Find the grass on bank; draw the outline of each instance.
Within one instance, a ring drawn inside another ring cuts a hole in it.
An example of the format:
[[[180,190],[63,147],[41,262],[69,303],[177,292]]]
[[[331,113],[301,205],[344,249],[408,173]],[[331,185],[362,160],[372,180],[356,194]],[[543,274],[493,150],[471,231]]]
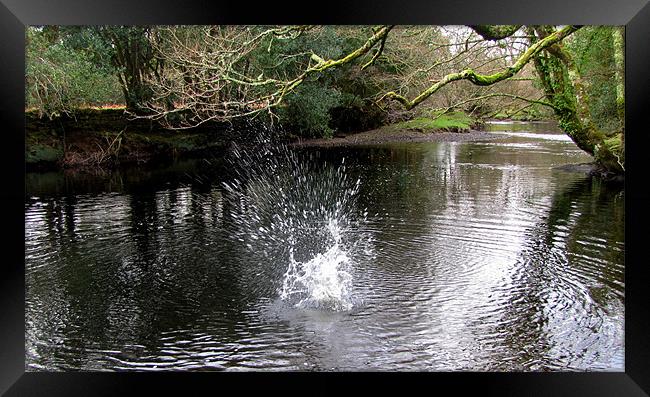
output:
[[[488,116],[489,119],[523,121],[533,121],[546,120],[554,118],[548,109],[544,109],[539,106],[531,106],[526,108],[513,110],[511,109],[504,109]]]
[[[432,115],[429,117],[423,116],[395,124],[394,127],[398,129],[402,129],[413,130],[427,133],[439,131],[454,132],[469,132],[472,127],[476,125],[478,121],[464,112],[459,111],[442,114],[438,116]]]

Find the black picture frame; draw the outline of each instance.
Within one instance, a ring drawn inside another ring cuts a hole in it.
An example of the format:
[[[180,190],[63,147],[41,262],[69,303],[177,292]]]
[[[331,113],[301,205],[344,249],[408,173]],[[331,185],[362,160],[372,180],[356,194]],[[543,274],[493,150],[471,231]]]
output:
[[[642,396],[650,394],[650,319],[648,308],[647,265],[643,248],[647,243],[648,195],[645,191],[644,159],[649,134],[643,118],[650,106],[650,5],[647,0],[582,0],[570,2],[559,0],[518,1],[514,0],[472,0],[437,2],[423,0],[408,2],[391,0],[346,2],[331,1],[289,4],[236,1],[211,2],[196,0],[179,2],[154,0],[131,1],[119,0],[86,1],[80,0],[0,0],[0,125],[3,131],[0,148],[0,174],[5,185],[0,191],[3,238],[0,285],[0,392],[12,396],[35,395],[113,395],[150,392],[152,386],[162,391],[186,390],[188,386],[223,387],[224,382],[238,385],[241,392],[256,387],[268,392],[271,388],[284,387],[307,393],[339,392],[341,385],[356,385],[381,390],[407,392],[409,388],[422,387],[427,394],[439,393],[442,387],[451,387],[454,394],[523,395],[552,396],[568,395],[603,396]],[[178,373],[45,373],[25,372],[24,261],[25,149],[24,122],[25,25],[170,24],[373,24],[386,22],[401,24],[504,24],[508,23],[626,25],[626,191],[625,298],[625,372],[601,373],[343,373],[182,374]],[[314,386],[311,391],[296,387],[296,381]]]

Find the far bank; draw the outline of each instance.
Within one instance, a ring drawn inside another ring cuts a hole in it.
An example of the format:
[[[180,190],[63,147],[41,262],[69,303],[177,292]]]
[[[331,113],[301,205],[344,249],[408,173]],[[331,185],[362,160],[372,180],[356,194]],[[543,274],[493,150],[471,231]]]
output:
[[[228,123],[214,123],[187,130],[168,130],[151,120],[127,117],[123,109],[81,109],[72,116],[61,116],[54,119],[38,118],[35,112],[26,112],[26,165],[28,170],[101,168],[109,169],[119,165],[135,165],[170,159],[199,157],[225,149],[233,142],[244,145],[254,141],[256,135],[262,130],[270,131],[269,127],[253,120],[244,120]],[[332,138],[303,138],[293,135],[288,131],[275,132],[275,139],[293,146],[336,146],[359,145],[398,142],[431,142],[438,141],[455,142],[493,139],[498,137],[485,130],[485,120],[469,116],[461,112],[453,112],[433,118],[420,117],[395,123],[364,131],[345,133],[335,132]]]

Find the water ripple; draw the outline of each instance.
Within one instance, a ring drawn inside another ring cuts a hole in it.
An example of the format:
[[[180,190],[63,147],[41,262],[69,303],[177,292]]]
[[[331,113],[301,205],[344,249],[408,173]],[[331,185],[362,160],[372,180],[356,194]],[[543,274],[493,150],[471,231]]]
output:
[[[25,203],[26,318],[26,360],[28,371],[80,369],[91,370],[313,371],[403,370],[538,371],[622,370],[623,366],[624,273],[623,192],[578,175],[553,172],[550,165],[567,160],[565,143],[528,137],[528,142],[513,141],[496,151],[494,144],[433,144],[315,152],[273,163],[268,172],[248,174],[247,181],[233,171],[210,184],[200,177],[150,190],[30,197]],[[325,306],[299,305],[280,298],[292,252],[296,264],[306,265],[315,258],[342,264],[348,277],[345,285],[350,305],[340,312]],[[340,262],[323,255],[338,242],[347,256]],[[352,196],[344,192],[360,180]],[[329,221],[340,220],[338,230]]]

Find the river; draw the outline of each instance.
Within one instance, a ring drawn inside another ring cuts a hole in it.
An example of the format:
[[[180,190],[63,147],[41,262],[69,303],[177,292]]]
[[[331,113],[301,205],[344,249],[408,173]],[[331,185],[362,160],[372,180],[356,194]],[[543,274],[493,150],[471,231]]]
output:
[[[310,165],[297,175],[295,186],[274,182],[274,174],[235,172],[223,154],[164,165],[90,174],[56,172],[27,174],[25,212],[26,322],[26,371],[111,370],[486,371],[624,371],[624,189],[578,172],[568,172],[557,167],[591,161],[564,135],[549,123],[495,123],[488,126],[497,139],[473,142],[391,143],[360,147],[299,149],[296,160]],[[339,305],[307,305],[287,298],[299,279],[304,290],[309,282],[312,301],[324,287],[328,301]]]

